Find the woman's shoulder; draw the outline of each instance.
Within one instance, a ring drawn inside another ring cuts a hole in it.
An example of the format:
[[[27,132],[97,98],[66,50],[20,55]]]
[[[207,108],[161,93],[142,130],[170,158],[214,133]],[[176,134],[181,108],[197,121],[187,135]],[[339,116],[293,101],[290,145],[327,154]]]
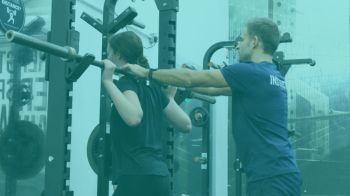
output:
[[[138,82],[138,80],[131,76],[124,75],[120,77],[119,78],[117,81],[117,83],[128,83],[137,84]]]

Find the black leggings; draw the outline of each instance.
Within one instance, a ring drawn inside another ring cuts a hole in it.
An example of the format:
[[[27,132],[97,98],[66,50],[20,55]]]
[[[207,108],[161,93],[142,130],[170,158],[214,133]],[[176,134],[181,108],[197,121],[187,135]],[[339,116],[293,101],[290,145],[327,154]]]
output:
[[[114,191],[113,196],[170,196],[170,189],[169,178],[168,176],[146,175],[126,175],[120,177],[117,189]]]

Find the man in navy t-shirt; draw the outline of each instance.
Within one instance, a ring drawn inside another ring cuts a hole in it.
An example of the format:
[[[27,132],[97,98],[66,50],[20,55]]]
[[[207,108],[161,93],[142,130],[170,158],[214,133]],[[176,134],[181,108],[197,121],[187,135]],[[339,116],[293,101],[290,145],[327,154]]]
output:
[[[232,120],[233,134],[236,142],[237,152],[247,176],[247,196],[300,196],[302,180],[293,153],[291,145],[288,139],[287,120],[287,93],[284,79],[272,61],[272,56],[278,47],[280,34],[277,25],[268,18],[257,18],[248,22],[240,37],[237,49],[238,49],[240,63],[228,66],[218,70],[195,71],[186,69],[158,70],[146,69],[136,65],[126,64],[123,69],[137,76],[154,80],[170,85],[187,87],[201,93],[212,95],[223,95],[232,96]]]

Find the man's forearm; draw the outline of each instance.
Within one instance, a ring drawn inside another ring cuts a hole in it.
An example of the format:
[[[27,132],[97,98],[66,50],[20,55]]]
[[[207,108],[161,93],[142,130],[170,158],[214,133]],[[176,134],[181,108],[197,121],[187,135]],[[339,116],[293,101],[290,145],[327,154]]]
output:
[[[151,74],[153,79],[162,83],[174,86],[181,87],[189,88],[196,87],[217,87],[221,88],[226,87],[228,86],[226,82],[220,72],[221,71],[215,70],[205,70],[195,71],[187,69],[160,69],[155,71]]]
[[[195,87],[218,87],[220,88],[225,87],[229,87],[225,79],[219,70],[207,70],[195,71],[187,69],[167,69],[151,70],[140,66],[136,64],[125,64],[120,70],[140,78],[148,79],[152,79],[164,84],[180,87],[184,87],[188,88]]]
[[[191,72],[193,71],[186,69],[170,69],[172,70],[166,69],[161,69],[154,71],[152,74],[152,79],[153,79],[160,82],[164,84],[181,87],[190,87],[194,84],[193,83],[191,80],[192,75]]]

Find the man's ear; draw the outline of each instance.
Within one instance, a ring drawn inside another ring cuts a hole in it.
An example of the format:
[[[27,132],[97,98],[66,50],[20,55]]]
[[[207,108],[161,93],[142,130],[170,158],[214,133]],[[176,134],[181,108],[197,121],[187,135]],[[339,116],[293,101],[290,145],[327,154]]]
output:
[[[259,38],[255,35],[256,36],[253,36],[252,42],[253,48],[255,48],[259,46],[260,42]]]

